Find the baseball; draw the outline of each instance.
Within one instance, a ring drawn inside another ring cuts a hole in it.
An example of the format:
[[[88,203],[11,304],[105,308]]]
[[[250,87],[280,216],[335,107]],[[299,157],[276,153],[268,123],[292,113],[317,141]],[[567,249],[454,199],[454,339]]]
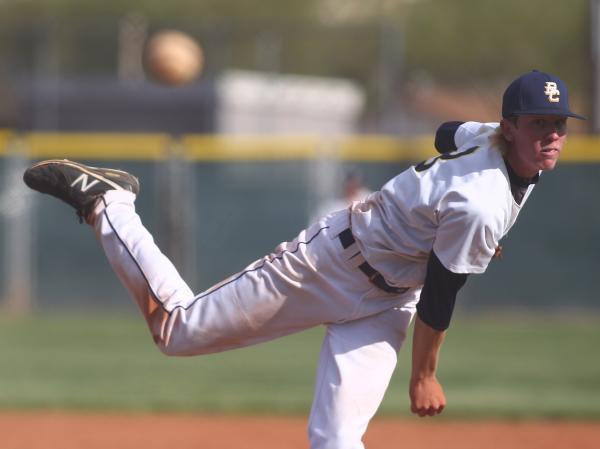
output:
[[[156,81],[168,85],[177,86],[187,84],[196,79],[202,71],[204,59],[202,49],[195,39],[183,32],[172,30],[166,30],[157,33],[149,39],[146,45],[144,58],[145,68],[149,76]]]

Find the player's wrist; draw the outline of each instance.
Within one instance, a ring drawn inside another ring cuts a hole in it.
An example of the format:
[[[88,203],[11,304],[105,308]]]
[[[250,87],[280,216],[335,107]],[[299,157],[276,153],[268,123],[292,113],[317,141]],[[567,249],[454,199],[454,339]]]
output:
[[[436,370],[428,370],[424,371],[419,371],[415,372],[413,371],[411,375],[410,382],[412,384],[420,383],[430,381],[437,381],[437,375]]]

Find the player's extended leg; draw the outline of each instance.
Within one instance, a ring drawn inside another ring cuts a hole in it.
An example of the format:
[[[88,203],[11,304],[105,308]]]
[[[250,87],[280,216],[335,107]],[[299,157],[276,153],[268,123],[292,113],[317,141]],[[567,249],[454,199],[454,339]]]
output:
[[[329,325],[322,347],[319,361],[314,399],[309,422],[309,436],[311,443],[311,449],[364,449],[362,438],[370,421],[376,412],[383,398],[397,362],[397,354],[405,339],[408,327],[415,312],[416,301],[412,301],[401,307],[390,309],[379,314],[346,323]]]
[[[221,351],[264,341],[326,322],[341,322],[380,312],[397,304],[400,299],[380,291],[368,282],[360,272],[346,263],[342,246],[336,237],[348,224],[348,214],[340,214],[326,223],[316,225],[302,232],[294,241],[282,244],[275,253],[257,261],[245,270],[195,297],[169,260],[161,253],[135,211],[134,203],[137,186],[120,172],[112,173],[119,182],[107,182],[107,169],[97,169],[66,161],[47,161],[35,165],[26,172],[25,181],[30,187],[57,197],[72,205],[94,228],[112,267],[131,293],[145,317],[156,343],[164,353],[178,355],[190,355]],[[90,198],[96,199],[93,211],[89,210]]]
[[[133,298],[144,315],[156,344],[163,350],[169,343],[169,337],[172,331],[169,327],[171,313],[181,307],[187,307],[194,298],[194,294],[171,262],[159,249],[155,244],[153,238],[142,224],[134,205],[135,196],[132,192],[109,190],[100,200],[95,209],[88,216],[88,222],[94,229],[97,236],[114,271]]]
[[[136,300],[147,320],[155,341],[163,352],[174,355],[195,355],[222,351],[258,343],[325,323],[349,321],[363,315],[377,313],[398,303],[398,298],[382,292],[370,284],[363,275],[343,260],[343,250],[336,236],[344,227],[343,220],[334,219],[302,231],[294,241],[282,243],[274,253],[256,261],[245,269],[204,292],[194,296],[171,263],[160,251],[134,211],[134,196],[131,192],[108,191],[102,198],[90,220],[113,268]],[[339,216],[347,222],[347,214]]]

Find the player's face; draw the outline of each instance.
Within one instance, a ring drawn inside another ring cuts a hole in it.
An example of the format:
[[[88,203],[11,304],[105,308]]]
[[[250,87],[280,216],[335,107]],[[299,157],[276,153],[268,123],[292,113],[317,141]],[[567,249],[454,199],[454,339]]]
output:
[[[517,121],[503,120],[503,133],[512,146],[507,157],[510,164],[517,174],[524,177],[532,177],[541,170],[552,170],[556,165],[567,136],[567,118],[563,116],[557,116],[545,115],[541,116],[531,115],[518,116]]]

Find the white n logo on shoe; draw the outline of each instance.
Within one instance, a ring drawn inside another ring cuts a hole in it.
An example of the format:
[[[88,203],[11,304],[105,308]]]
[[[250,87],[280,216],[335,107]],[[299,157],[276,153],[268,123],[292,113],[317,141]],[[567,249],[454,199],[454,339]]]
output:
[[[70,187],[73,187],[79,183],[81,183],[81,185],[80,190],[85,193],[88,190],[95,185],[100,182],[99,180],[95,179],[89,183],[88,182],[88,176],[86,173],[82,173],[80,176],[71,183]]]

